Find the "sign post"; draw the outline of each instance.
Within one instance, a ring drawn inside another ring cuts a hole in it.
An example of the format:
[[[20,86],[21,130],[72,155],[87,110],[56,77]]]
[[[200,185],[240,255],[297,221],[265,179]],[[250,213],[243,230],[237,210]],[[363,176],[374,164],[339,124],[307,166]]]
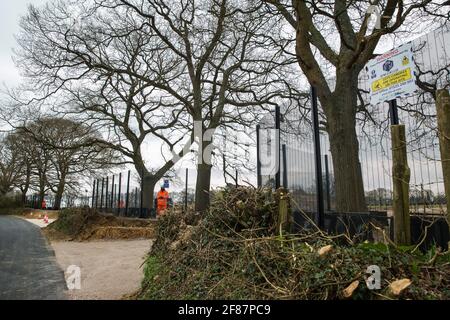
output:
[[[394,99],[390,101],[389,102],[389,111],[391,123],[391,125],[398,125],[399,123],[398,110],[397,101],[398,100]]]
[[[394,240],[397,245],[409,245],[411,242],[410,223],[409,204],[409,192],[410,170],[408,166],[406,146],[406,137],[405,126],[399,123],[398,108],[396,99],[402,97],[406,97],[414,93],[417,89],[415,81],[415,68],[411,42],[381,55],[369,61],[366,67],[366,71],[369,77],[370,91],[370,103],[374,105],[388,101],[389,103],[389,112],[391,123],[391,140],[393,165],[392,169],[393,181],[393,188]]]

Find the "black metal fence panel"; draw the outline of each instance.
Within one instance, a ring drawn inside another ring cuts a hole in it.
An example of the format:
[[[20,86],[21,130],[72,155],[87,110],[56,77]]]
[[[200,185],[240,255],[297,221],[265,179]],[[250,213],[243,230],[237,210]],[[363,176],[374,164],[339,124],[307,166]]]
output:
[[[332,155],[326,125],[319,130],[322,168],[320,175],[316,174],[316,160],[314,152],[314,129],[310,105],[312,101],[308,100],[305,109],[305,101],[296,108],[289,106],[281,106],[281,126],[277,137],[275,111],[266,115],[258,126],[258,180],[263,187],[275,187],[276,170],[279,170],[292,197],[292,204],[294,211],[311,213],[312,222],[316,221],[318,192],[318,177],[322,177],[324,207],[326,212],[326,229],[337,231],[342,229],[341,221],[354,218],[338,218],[348,213],[336,213],[335,185]],[[420,218],[412,218],[413,241],[417,241],[425,231],[425,223],[416,219],[435,219],[430,216],[444,216],[448,199],[445,198],[437,128],[435,102],[431,93],[419,91],[407,98],[398,99],[399,122],[406,125],[408,161],[411,172],[410,187],[410,209],[412,214],[425,216]],[[368,102],[368,76],[363,71],[360,76],[361,111],[357,115],[356,130],[359,143],[359,152],[366,202],[370,213],[361,213],[358,219],[364,220],[363,214],[368,214],[372,220],[373,213],[382,211],[387,222],[392,216],[393,189],[392,184],[392,163],[388,103],[371,106]],[[421,81],[433,84],[437,88],[450,88],[450,33],[448,29],[443,28],[413,41],[414,57],[419,77]],[[445,222],[442,218],[428,228],[430,240],[423,241],[425,246],[435,242],[445,247],[448,240],[448,224],[445,230]],[[326,120],[319,104],[318,108],[319,122],[325,124]],[[308,226],[309,221],[303,221],[303,226]],[[279,152],[283,158],[277,162]]]

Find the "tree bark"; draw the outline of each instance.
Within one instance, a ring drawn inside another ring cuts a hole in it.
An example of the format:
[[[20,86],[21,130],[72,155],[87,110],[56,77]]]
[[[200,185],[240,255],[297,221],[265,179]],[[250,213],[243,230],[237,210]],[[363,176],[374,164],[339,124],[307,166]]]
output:
[[[23,205],[25,205],[27,200],[27,193],[29,189],[31,176],[31,170],[29,164],[27,164],[26,177],[24,184],[20,187],[22,194],[21,198],[22,204]]]
[[[156,180],[153,176],[147,175],[143,177],[143,189],[142,187],[143,193],[143,202],[142,207],[146,209],[150,210],[154,208],[154,194],[155,186],[157,181]]]
[[[212,165],[206,163],[202,163],[197,165],[197,176],[195,196],[195,212],[205,212],[209,207],[210,201],[210,197],[209,193],[210,191],[210,187],[211,173]]]
[[[55,195],[55,199],[54,206],[53,206],[55,210],[59,210],[60,209],[62,200],[64,187],[62,188],[58,188],[58,189]]]
[[[62,193],[58,191],[55,195],[55,200],[53,208],[56,210],[59,210],[61,206],[62,198],[63,194]]]
[[[335,209],[339,212],[366,212],[367,208],[365,200],[361,166],[359,159],[359,146],[355,127],[356,125],[357,86],[350,73],[348,76],[338,79],[336,88],[333,94],[332,105],[325,104],[321,101],[325,112],[333,164],[336,195],[336,200]]]
[[[202,213],[206,211],[209,207],[210,203],[210,187],[212,164],[212,151],[211,149],[213,145],[212,139],[213,131],[206,132],[203,128],[199,129],[196,130],[201,130],[201,136],[199,136],[200,141],[197,165],[197,175],[195,195],[195,211]],[[208,130],[214,130],[213,128]]]
[[[28,190],[28,188],[24,189],[21,192],[21,201],[22,205],[26,204],[27,199],[27,195],[26,197]]]
[[[65,176],[66,175],[62,176],[60,181],[58,184],[57,189],[55,195],[55,200],[53,208],[57,210],[59,210],[61,206],[62,198],[64,193],[65,185]]]
[[[40,189],[39,191],[39,195],[38,200],[39,198],[38,208],[42,208],[42,203],[44,199],[45,195],[45,190]]]

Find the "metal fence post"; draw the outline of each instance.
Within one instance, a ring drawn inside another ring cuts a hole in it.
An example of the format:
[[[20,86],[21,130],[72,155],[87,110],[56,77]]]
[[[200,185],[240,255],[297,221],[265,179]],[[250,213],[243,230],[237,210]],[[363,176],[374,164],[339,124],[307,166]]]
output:
[[[185,179],[185,199],[184,208],[185,212],[187,212],[188,198],[188,168],[186,168]]]
[[[103,208],[103,199],[104,183],[104,178],[102,178],[101,192],[100,199],[101,199],[100,202],[100,210],[104,209]]]
[[[314,147],[316,176],[317,196],[318,223],[319,228],[323,230],[325,224],[324,221],[324,209],[323,188],[322,175],[321,154],[320,143],[319,126],[317,96],[317,92],[315,87],[311,86],[312,111],[314,136]]]
[[[94,208],[95,201],[94,203],[95,195],[96,182],[94,178],[92,193],[92,199],[91,208]]]
[[[389,112],[391,121],[391,125],[397,125],[399,124],[398,109],[397,100],[395,99],[389,101]]]
[[[129,194],[130,178],[130,173],[131,173],[129,169],[128,173],[127,182],[126,200],[125,209],[125,216],[129,215],[128,214],[129,200]]]
[[[137,210],[138,206],[138,189],[139,188],[135,187],[134,196],[135,200],[134,198],[135,202],[135,207]]]
[[[97,179],[96,192],[95,208],[97,209],[98,207],[98,200],[99,184],[99,179]]]
[[[115,196],[114,198],[115,186],[115,177],[113,174],[112,178],[111,195],[111,209],[115,208],[114,207],[114,200]]]
[[[257,156],[256,154],[257,160],[257,186],[260,187],[262,186],[261,175],[261,171],[260,152],[260,124],[256,125],[256,144]]]
[[[283,172],[283,186],[286,190],[288,187],[288,183],[287,166],[287,161],[286,146],[284,143],[282,146],[282,154]]]
[[[326,195],[327,201],[326,199],[327,207],[327,211],[331,211],[331,207],[330,190],[330,185],[329,170],[328,155],[324,155],[325,159],[325,175],[326,191]]]
[[[139,217],[143,218],[143,194],[144,178],[144,169],[142,169],[141,176],[141,180],[140,201],[140,206]]]
[[[276,156],[277,170],[275,176],[275,189],[281,188],[280,187],[281,183],[280,174],[280,137],[281,136],[280,131],[280,124],[281,120],[280,107],[277,105],[275,108],[275,119],[276,139]]]
[[[421,183],[421,195],[423,207],[423,213],[426,214],[426,202],[424,190],[423,183]]]
[[[108,199],[109,183],[109,178],[107,175],[106,179],[106,183],[105,198],[105,209],[108,209]]]
[[[121,212],[121,189],[122,175],[120,171],[119,175],[118,188],[118,213],[120,216]]]

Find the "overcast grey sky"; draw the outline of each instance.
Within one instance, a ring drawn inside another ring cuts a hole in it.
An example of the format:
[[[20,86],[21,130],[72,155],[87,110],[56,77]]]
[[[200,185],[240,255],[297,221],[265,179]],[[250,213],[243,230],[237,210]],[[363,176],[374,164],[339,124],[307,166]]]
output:
[[[12,58],[12,48],[16,46],[14,35],[19,31],[19,25],[20,17],[26,13],[27,7],[30,3],[38,5],[46,3],[46,0],[0,0],[0,31],[1,29],[0,38],[0,84],[5,84],[9,87],[16,85],[19,81],[19,74],[15,67]]]

